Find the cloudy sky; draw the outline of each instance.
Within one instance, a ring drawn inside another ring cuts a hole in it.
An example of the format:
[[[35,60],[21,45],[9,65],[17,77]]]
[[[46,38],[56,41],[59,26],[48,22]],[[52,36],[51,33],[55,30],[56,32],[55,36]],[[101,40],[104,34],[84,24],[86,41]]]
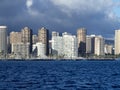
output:
[[[73,34],[76,34],[76,30],[79,28],[84,27],[87,29],[88,34],[100,34],[107,38],[113,38],[114,36],[114,30],[120,28],[120,1],[118,0],[0,0],[0,25],[7,25],[9,29],[9,32],[14,30],[15,31],[20,31],[21,29],[22,28],[26,26],[30,27],[34,31],[32,32],[37,33],[38,29],[44,26],[50,30],[50,32],[53,31],[64,32],[66,31]]]

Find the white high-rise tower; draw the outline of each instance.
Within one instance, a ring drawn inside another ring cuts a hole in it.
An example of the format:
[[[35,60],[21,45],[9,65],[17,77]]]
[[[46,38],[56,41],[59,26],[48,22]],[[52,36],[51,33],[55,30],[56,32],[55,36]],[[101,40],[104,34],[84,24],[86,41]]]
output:
[[[0,26],[0,53],[5,54],[7,53],[7,26]]]

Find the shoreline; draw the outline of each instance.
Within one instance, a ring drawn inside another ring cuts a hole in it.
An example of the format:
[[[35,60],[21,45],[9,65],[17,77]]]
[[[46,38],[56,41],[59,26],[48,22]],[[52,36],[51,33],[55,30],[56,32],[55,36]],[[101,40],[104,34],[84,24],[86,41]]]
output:
[[[82,59],[0,59],[0,61],[115,61],[120,60],[119,58],[86,58]]]

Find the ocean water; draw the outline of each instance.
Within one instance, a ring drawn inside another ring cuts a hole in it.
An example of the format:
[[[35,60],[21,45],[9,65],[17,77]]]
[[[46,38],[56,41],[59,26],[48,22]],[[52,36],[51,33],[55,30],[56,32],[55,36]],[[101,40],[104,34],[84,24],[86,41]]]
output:
[[[0,90],[120,90],[120,61],[0,61]]]

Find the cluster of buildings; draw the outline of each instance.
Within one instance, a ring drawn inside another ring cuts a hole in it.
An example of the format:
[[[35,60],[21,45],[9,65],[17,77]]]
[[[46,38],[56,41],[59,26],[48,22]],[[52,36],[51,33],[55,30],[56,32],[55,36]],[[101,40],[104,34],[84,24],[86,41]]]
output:
[[[100,35],[87,35],[87,30],[84,28],[82,28],[78,29],[76,35],[73,35],[69,33],[65,32],[61,34],[59,32],[53,31],[51,35],[52,36],[50,40],[49,37],[49,30],[43,27],[42,28],[38,30],[38,35],[34,35],[32,31],[33,30],[28,27],[24,27],[20,32],[11,31],[8,36],[7,30],[7,26],[0,26],[0,58],[4,58],[17,59],[21,58],[23,59],[36,58],[40,59],[55,58],[56,58],[75,59],[80,57],[89,56],[97,56],[112,55],[112,54],[119,55],[120,53],[120,30],[116,30],[115,33],[115,45],[107,44],[105,42],[105,38]]]

